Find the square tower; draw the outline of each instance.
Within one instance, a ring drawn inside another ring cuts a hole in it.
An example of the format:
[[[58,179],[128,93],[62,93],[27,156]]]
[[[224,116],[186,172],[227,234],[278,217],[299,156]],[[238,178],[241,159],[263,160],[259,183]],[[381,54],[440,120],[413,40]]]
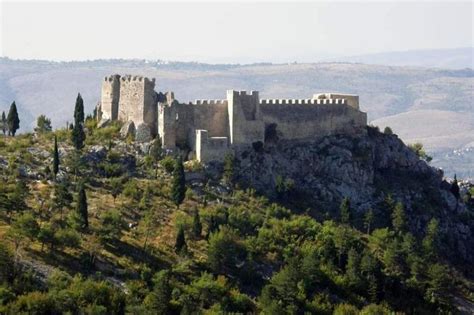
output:
[[[118,119],[118,110],[120,94],[120,75],[116,74],[117,75],[113,75],[105,77],[102,84],[101,95],[101,110],[103,119],[116,120]]]
[[[140,76],[134,76],[129,75],[120,77],[120,93],[118,119],[125,122],[132,120],[137,128],[142,124],[148,125],[152,136],[156,136],[157,132],[157,101],[156,94],[154,90],[155,84],[155,79],[150,79]]]

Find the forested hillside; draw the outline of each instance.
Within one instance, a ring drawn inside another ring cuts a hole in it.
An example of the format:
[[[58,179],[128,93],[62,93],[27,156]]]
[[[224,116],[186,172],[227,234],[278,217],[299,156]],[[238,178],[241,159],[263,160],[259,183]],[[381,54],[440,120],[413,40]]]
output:
[[[394,312],[409,314],[440,314],[473,309],[472,258],[473,200],[474,190],[461,189],[457,182],[447,183],[424,161],[426,157],[420,148],[409,149],[394,135],[369,128],[366,136],[355,138],[340,136],[323,138],[306,145],[277,143],[250,147],[240,155],[226,157],[224,163],[205,165],[162,150],[159,139],[149,143],[138,143],[120,136],[120,123],[98,128],[95,120],[76,105],[72,128],[52,130],[48,117],[39,118],[35,133],[0,137],[0,313],[13,314],[29,313],[40,314],[80,313],[91,314],[216,314],[229,313],[252,314],[390,314]],[[283,172],[287,159],[293,160],[293,168]],[[363,203],[365,197],[374,203]]]

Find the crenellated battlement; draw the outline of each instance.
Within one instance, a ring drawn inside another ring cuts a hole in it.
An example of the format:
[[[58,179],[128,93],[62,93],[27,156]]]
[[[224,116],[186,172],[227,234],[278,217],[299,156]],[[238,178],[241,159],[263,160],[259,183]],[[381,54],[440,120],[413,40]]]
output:
[[[273,105],[271,104],[280,105],[291,105],[295,104],[314,105],[346,105],[348,100],[344,99],[261,99],[259,104],[266,105]]]
[[[259,93],[258,91],[254,91],[238,90],[227,90],[228,97],[229,95],[238,96],[249,96],[258,97]]]
[[[131,82],[135,81],[149,83],[155,83],[155,78],[150,79],[146,77],[137,75],[123,75],[125,76],[121,76],[120,78],[122,82]]]
[[[225,105],[227,104],[227,100],[221,99],[211,99],[207,100],[201,99],[197,99],[192,103],[190,104],[195,105]]]
[[[104,81],[107,82],[118,82],[120,79],[120,75],[116,74],[108,76],[106,76],[104,77]]]

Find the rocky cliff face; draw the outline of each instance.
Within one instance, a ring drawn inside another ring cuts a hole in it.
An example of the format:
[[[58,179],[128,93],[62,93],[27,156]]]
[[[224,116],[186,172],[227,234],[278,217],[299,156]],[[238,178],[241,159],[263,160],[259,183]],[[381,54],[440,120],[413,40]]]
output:
[[[434,217],[439,219],[443,242],[442,247],[447,257],[454,254],[458,263],[474,263],[474,217],[472,212],[450,192],[450,184],[443,180],[443,172],[430,166],[422,160],[395,135],[385,135],[370,127],[367,135],[358,137],[334,136],[303,142],[278,142],[261,146],[256,145],[236,153],[236,180],[240,185],[249,186],[264,194],[277,198],[283,182],[288,194],[286,199],[317,216],[336,216],[341,201],[344,197],[348,197],[355,212],[360,214],[372,208],[376,217],[375,227],[381,227],[390,224],[390,213],[383,201],[390,195],[396,201],[400,201],[404,204],[409,228],[416,236],[423,237],[429,219]],[[356,215],[360,220],[354,223],[362,228],[362,215]]]

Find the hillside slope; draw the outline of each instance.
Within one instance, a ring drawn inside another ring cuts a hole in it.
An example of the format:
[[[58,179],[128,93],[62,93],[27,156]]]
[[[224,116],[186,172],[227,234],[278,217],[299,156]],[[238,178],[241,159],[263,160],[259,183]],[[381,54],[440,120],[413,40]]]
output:
[[[472,312],[472,278],[474,214],[473,201],[464,191],[458,199],[437,171],[421,160],[394,135],[385,135],[372,128],[361,137],[333,136],[302,143],[278,142],[244,148],[233,158],[226,158],[226,164],[201,165],[195,161],[184,162],[186,184],[181,179],[180,162],[162,155],[155,143],[137,143],[119,138],[120,124],[96,129],[96,122],[88,119],[85,146],[79,153],[73,149],[68,130],[1,138],[0,145],[0,252],[1,313],[14,314],[28,313],[201,314],[241,313],[250,314],[357,313],[361,310],[366,313],[389,314],[393,312],[428,314],[443,314],[461,306]],[[59,170],[56,177],[51,173],[54,137],[59,141]]]

